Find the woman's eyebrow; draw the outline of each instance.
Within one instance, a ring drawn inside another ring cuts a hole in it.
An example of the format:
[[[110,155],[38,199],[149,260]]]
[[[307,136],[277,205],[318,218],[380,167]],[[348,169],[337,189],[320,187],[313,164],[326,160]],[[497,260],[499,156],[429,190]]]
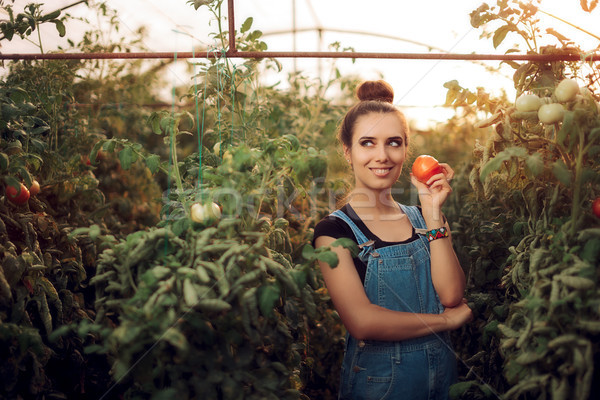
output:
[[[361,140],[370,140],[374,141],[378,139],[376,137],[368,136],[363,136],[358,138],[359,142]],[[399,136],[392,136],[384,139],[387,140],[395,140],[400,139],[404,140],[404,137],[401,135],[397,135]]]

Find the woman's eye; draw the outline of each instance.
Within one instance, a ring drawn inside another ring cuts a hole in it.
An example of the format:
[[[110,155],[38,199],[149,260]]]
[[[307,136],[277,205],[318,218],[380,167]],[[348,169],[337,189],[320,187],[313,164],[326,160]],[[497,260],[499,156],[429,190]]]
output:
[[[370,140],[365,140],[361,142],[360,141],[361,146],[368,147],[368,146],[372,146],[373,144],[374,143]]]
[[[394,147],[398,147],[402,146],[402,140],[398,140],[400,139],[396,140],[393,140],[389,142],[389,145]]]

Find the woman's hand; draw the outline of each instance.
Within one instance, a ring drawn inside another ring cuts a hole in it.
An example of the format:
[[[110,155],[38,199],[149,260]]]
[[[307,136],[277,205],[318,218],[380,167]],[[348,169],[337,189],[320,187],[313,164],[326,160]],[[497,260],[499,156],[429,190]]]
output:
[[[449,307],[445,309],[442,315],[445,319],[448,326],[448,330],[454,330],[459,328],[469,322],[473,319],[473,315],[472,311],[467,304],[467,300],[463,298],[462,302],[458,305],[454,307]]]
[[[411,174],[411,183],[417,188],[420,202],[422,207],[433,210],[440,210],[442,206],[452,191],[452,189],[449,183],[454,176],[454,171],[447,163],[440,163],[443,172],[432,176],[427,182],[423,183],[419,181]]]

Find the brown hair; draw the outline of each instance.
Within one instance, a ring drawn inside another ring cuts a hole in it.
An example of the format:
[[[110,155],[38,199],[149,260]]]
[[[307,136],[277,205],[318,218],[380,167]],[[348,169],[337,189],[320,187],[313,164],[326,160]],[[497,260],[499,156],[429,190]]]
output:
[[[338,134],[338,140],[347,147],[351,148],[354,129],[357,119],[362,116],[371,113],[396,113],[402,124],[405,135],[405,140],[408,145],[409,127],[404,114],[393,105],[394,92],[390,84],[382,80],[375,81],[366,81],[359,85],[356,91],[356,95],[359,100],[346,114],[341,124]]]

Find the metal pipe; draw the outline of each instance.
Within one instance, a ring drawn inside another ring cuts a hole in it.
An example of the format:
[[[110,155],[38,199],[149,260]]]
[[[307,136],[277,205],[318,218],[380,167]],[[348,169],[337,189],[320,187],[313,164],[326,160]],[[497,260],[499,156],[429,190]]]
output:
[[[64,59],[175,59],[173,58],[184,59],[194,58],[198,59],[219,57],[223,56],[231,58],[254,58],[258,59],[265,58],[329,58],[336,59],[341,58],[364,59],[397,59],[420,60],[493,60],[504,61],[508,60],[545,62],[560,61],[577,61],[596,62],[600,61],[600,53],[582,55],[570,53],[558,54],[505,54],[501,55],[491,54],[483,54],[433,53],[388,53],[366,52],[287,52],[267,51],[263,52],[249,51],[227,51],[223,52],[209,51],[204,53],[196,52],[136,52],[114,53],[47,53],[43,54],[31,53],[24,53],[0,54],[0,60],[32,60],[51,59],[55,60]]]
[[[236,46],[235,33],[234,7],[234,0],[228,0],[228,4],[229,32],[229,52],[233,53],[237,52]]]

